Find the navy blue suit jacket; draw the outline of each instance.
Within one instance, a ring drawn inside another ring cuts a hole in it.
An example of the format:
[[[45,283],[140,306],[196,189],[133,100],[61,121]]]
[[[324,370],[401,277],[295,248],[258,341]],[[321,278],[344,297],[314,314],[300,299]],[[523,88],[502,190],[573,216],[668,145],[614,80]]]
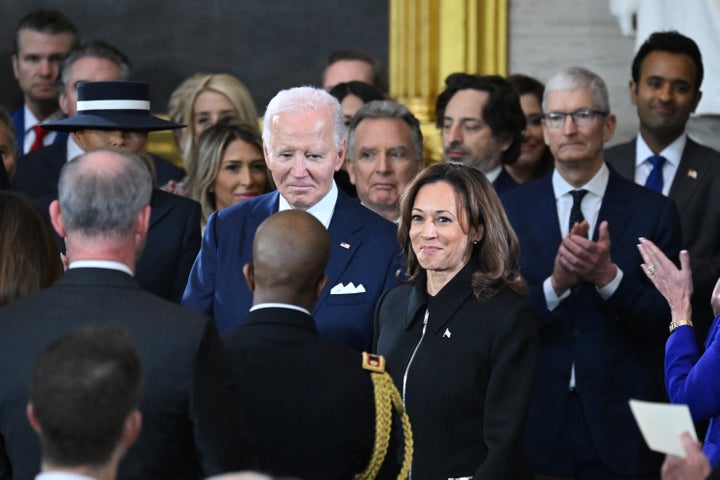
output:
[[[604,301],[593,284],[581,282],[552,312],[548,310],[542,284],[551,275],[561,238],[551,174],[502,196],[503,203],[521,244],[521,270],[530,285],[529,298],[534,304],[543,322],[538,363],[526,432],[526,450],[533,465],[562,464],[563,459],[553,459],[552,454],[566,414],[571,364],[575,365],[576,385],[589,431],[600,457],[610,469],[628,475],[658,473],[662,457],[648,449],[632,416],[628,403],[631,398],[654,401],[667,401],[663,385],[663,349],[670,317],[669,306],[640,268],[642,261],[637,248],[638,237],[642,236],[655,242],[669,258],[676,258],[681,246],[681,232],[677,210],[673,202],[657,193],[628,181],[612,170],[596,224],[608,220],[612,261],[625,273],[614,295]],[[592,237],[597,240],[597,225]]]
[[[521,185],[507,172],[507,170],[503,167],[500,173],[493,183],[493,186],[497,194],[500,195],[506,193],[515,189]]]
[[[396,225],[384,219],[352,199],[339,190],[338,197],[328,231],[331,236],[331,254],[326,271],[328,282],[317,303],[313,314],[319,331],[325,338],[356,349],[370,351],[373,335],[373,316],[376,303],[383,291],[398,285],[395,272],[401,267],[401,255],[397,237]],[[252,245],[255,232],[262,221],[279,209],[279,193],[275,191],[217,212],[209,217],[200,252],[192,268],[182,304],[213,317],[220,332],[226,332],[240,325],[252,304],[252,294],[242,274],[243,265],[252,261]],[[331,288],[341,283],[346,286],[350,282],[365,289],[364,293],[330,294]]]
[[[15,130],[18,147],[20,151],[20,156],[23,156],[25,128],[24,109],[24,105],[11,113],[11,118],[15,126]],[[67,133],[58,132],[55,137],[51,145],[64,144],[67,138]]]

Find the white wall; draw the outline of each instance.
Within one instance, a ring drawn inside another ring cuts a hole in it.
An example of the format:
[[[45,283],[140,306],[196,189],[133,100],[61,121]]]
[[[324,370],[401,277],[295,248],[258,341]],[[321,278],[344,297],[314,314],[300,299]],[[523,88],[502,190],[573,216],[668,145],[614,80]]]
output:
[[[614,17],[610,13],[607,0],[510,0],[509,24],[509,73],[524,73],[535,77],[544,82],[562,68],[575,65],[583,66],[599,74],[608,85],[612,110],[618,118],[618,126],[614,137],[607,145],[626,141],[635,136],[637,131],[637,115],[634,107],[630,102],[628,84],[631,76],[630,69],[634,51],[634,37],[624,37]]]

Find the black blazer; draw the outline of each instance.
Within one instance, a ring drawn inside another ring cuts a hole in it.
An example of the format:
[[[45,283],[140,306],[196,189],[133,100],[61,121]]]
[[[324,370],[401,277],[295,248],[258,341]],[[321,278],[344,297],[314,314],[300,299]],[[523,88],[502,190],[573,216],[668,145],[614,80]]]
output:
[[[375,350],[386,357],[388,369],[402,395],[413,428],[414,448],[412,475],[413,480],[433,480],[463,477],[482,479],[532,479],[532,472],[523,452],[523,433],[537,357],[539,324],[532,306],[519,295],[504,287],[486,303],[479,303],[471,291],[471,269],[466,266],[430,302],[428,326],[423,337],[423,319],[428,304],[425,276],[419,277],[413,286],[405,285],[389,291],[379,301],[375,318]]]
[[[243,385],[241,403],[256,444],[260,469],[277,476],[288,476],[306,479],[349,479],[367,467],[374,442],[375,409],[372,384],[369,373],[361,368],[361,353],[328,341],[319,335],[312,317],[302,312],[285,308],[267,308],[250,312],[241,326],[222,336],[237,385]]]
[[[224,472],[252,468],[254,461],[247,428],[238,407],[237,392],[233,386],[226,358],[212,320],[144,292],[131,277],[120,271],[92,268],[70,269],[54,286],[0,308],[0,345],[5,357],[0,364],[0,462],[0,478],[31,480],[40,468],[40,444],[25,415],[30,368],[37,355],[52,340],[85,324],[113,324],[126,328],[140,356],[144,378],[144,392],[140,407],[143,417],[142,433],[120,464],[118,478],[126,480],[144,478],[169,479],[194,479]]]
[[[692,299],[693,318],[699,341],[703,343],[714,317],[710,304],[710,297],[715,284],[720,274],[720,153],[710,148],[701,145],[688,138],[682,157],[668,195],[676,204],[679,210],[683,236],[683,248],[688,249],[691,257],[694,293]],[[627,143],[609,148],[605,153],[606,161],[623,176],[631,181],[635,179],[636,139]]]
[[[201,238],[200,222],[201,214],[200,205],[193,200],[168,193],[154,188],[150,203],[152,209],[148,234],[144,251],[136,266],[136,278],[141,287],[163,298],[179,303],[182,297],[193,262],[200,248]],[[21,159],[12,182],[13,189],[31,197],[47,216],[50,203],[58,197],[58,182],[61,169],[66,162],[67,146],[65,142],[44,147],[32,152]],[[65,252],[64,240],[57,237],[59,250]]]

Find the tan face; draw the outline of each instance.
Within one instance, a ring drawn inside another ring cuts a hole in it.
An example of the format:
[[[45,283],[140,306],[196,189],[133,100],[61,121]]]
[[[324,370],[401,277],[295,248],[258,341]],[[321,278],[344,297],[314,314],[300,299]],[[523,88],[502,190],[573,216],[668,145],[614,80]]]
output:
[[[77,84],[81,82],[90,81],[113,81],[122,79],[119,67],[113,62],[105,58],[91,57],[85,57],[79,59],[73,63],[68,76],[64,91],[60,93],[59,101],[62,111],[69,117],[74,117],[77,113]]]
[[[549,147],[555,159],[556,169],[569,168],[578,169],[583,168],[598,169],[604,160],[602,154],[604,142],[610,139],[614,133],[615,123],[615,118],[612,114],[605,117],[598,115],[593,120],[591,124],[583,127],[577,126],[570,116],[566,116],[562,128],[552,128],[543,120],[543,129],[545,142]],[[583,109],[598,110],[598,106],[594,102],[591,90],[587,88],[580,88],[572,90],[560,90],[547,93],[546,98],[546,113],[553,112],[559,112],[568,113]]]
[[[266,166],[262,152],[252,145],[238,139],[230,143],[223,154],[220,166],[211,190],[215,195],[215,208],[219,210],[248,199],[253,198],[264,193],[268,180]]]
[[[694,112],[702,94],[694,89],[697,76],[696,67],[690,56],[662,51],[653,51],[646,56],[641,65],[639,83],[631,82],[631,101],[637,108],[642,133],[663,140],[663,143],[669,144],[683,133],[690,114]]]
[[[144,153],[147,140],[147,132],[141,131],[101,130],[93,129],[84,129],[73,133],[74,138],[83,150],[88,151],[105,147],[111,147],[116,148],[138,155]]]
[[[333,135],[333,113],[330,107],[319,109],[302,113],[293,113],[285,112],[277,114],[270,119],[270,141],[264,144],[264,153],[266,162],[280,193],[293,208],[308,209],[317,203],[331,190],[333,183],[333,174],[341,167],[344,157],[345,140],[337,149]]]
[[[351,94],[347,94],[343,99],[341,103],[343,114],[345,127],[348,128],[352,119],[357,111],[361,108],[364,103],[358,96]]]
[[[469,247],[472,240],[469,236],[467,223],[458,210],[458,197],[453,187],[447,181],[423,185],[418,192],[412,208],[410,229],[409,234],[412,247],[421,267],[430,272],[442,272],[453,275],[460,271],[469,259],[470,251]]]
[[[3,163],[9,178],[12,178],[15,169],[17,156],[17,149],[11,146],[9,127],[0,121],[0,157]]]
[[[410,182],[422,167],[421,153],[416,154],[413,144],[411,127],[401,119],[364,119],[355,127],[352,159],[348,163],[348,172],[352,183],[356,186],[358,195],[362,203],[378,213],[387,212],[396,219],[399,212],[399,204],[400,196]]]
[[[66,33],[54,34],[48,34],[26,29],[22,29],[19,34],[19,53],[12,55],[12,61],[14,74],[27,101],[43,102],[52,101],[57,98],[57,91],[55,83],[59,73],[59,63],[70,53],[72,42],[72,36]]]
[[[213,91],[204,91],[197,96],[193,110],[193,130],[196,141],[204,130],[217,123],[221,118],[237,116],[240,114],[230,100],[223,94]]]
[[[360,81],[372,85],[373,83],[373,69],[371,65],[366,62],[359,60],[341,60],[334,63],[327,68],[324,75],[323,88],[327,91],[338,84],[353,81]]]
[[[445,109],[442,126],[442,142],[445,161],[459,162],[477,169],[483,172],[488,172],[500,165],[503,151],[509,148],[511,141],[498,142],[493,136],[492,130],[482,118],[482,111],[489,98],[488,92],[471,89],[457,91],[451,98]]]
[[[542,157],[546,147],[544,142],[542,126],[542,110],[540,102],[534,94],[527,93],[520,96],[521,107],[526,119],[526,128],[523,135],[523,141],[521,145],[521,153],[518,159],[514,165],[523,168],[531,169],[539,162]]]

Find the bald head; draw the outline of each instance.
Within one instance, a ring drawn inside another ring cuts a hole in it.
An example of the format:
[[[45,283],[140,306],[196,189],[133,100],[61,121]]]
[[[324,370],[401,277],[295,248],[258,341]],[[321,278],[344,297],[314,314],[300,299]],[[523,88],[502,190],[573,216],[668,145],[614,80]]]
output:
[[[269,302],[291,303],[311,310],[325,283],[324,273],[330,254],[330,235],[321,223],[313,216],[302,210],[293,209],[276,213],[264,221],[259,227],[255,235],[253,246],[253,264],[249,280],[254,293],[254,304]]]

